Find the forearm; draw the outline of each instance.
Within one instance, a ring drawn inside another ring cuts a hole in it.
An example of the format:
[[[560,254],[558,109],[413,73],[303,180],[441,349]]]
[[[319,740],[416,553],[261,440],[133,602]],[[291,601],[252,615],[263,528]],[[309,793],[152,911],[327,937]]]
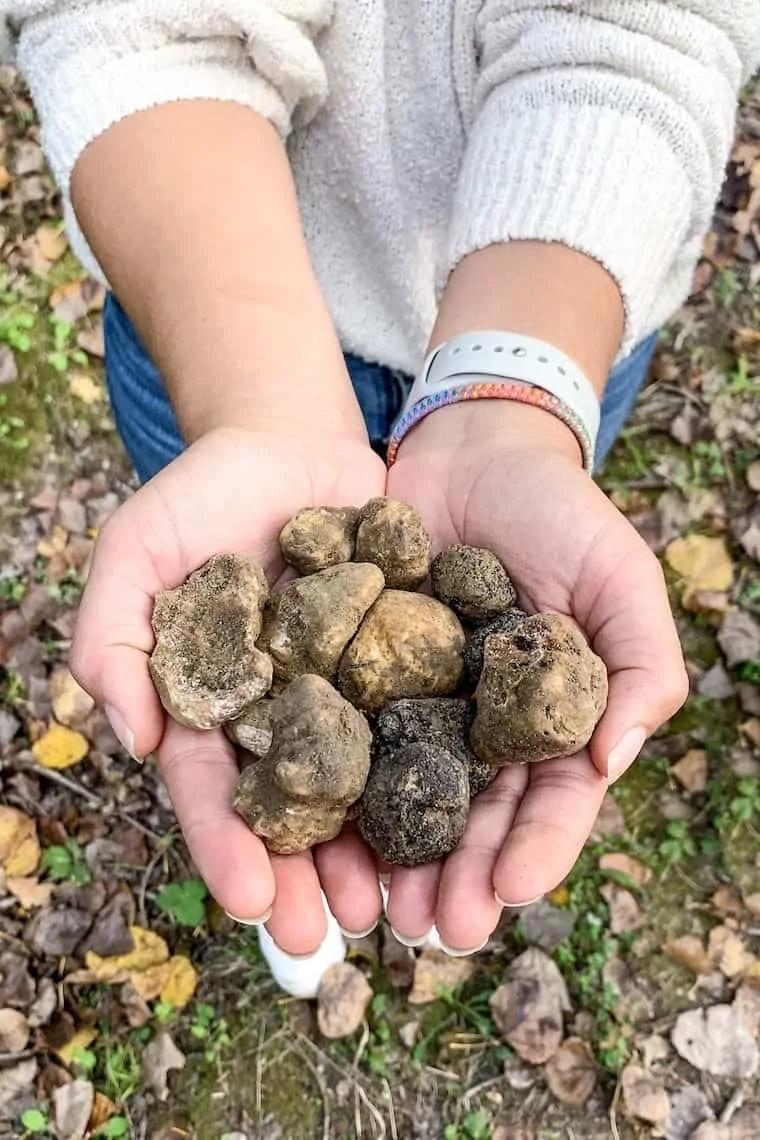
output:
[[[231,103],[201,100],[172,103],[128,117],[104,133],[87,148],[74,170],[71,201],[94,252],[162,374],[186,438],[191,441],[214,427],[249,422],[296,431],[301,423],[317,430],[364,432],[334,330],[309,262],[286,152],[273,127],[253,110]]]

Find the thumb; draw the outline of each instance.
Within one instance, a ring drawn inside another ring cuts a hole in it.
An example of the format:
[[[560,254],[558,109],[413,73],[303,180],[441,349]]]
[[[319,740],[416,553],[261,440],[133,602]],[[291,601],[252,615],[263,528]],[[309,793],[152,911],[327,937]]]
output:
[[[136,538],[122,508],[101,532],[79,612],[70,658],[70,668],[76,679],[104,710],[115,734],[126,751],[136,758],[142,758],[158,748],[164,729],[164,713],[149,674],[148,661],[154,642],[151,621],[154,594],[161,589],[148,553]]]
[[[595,768],[613,784],[635,760],[648,736],[679,709],[688,696],[689,682],[661,568],[656,558],[636,534],[636,543],[627,544],[629,557],[621,559],[613,573],[603,579],[604,585],[594,598],[592,620],[583,623],[590,637],[594,650],[606,662],[609,678],[609,690],[607,708],[589,746]]]

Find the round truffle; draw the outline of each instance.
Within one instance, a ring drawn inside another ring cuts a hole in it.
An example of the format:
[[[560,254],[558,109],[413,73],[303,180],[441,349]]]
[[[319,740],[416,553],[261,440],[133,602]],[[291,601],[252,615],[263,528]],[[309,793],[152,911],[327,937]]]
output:
[[[524,611],[514,607],[486,623],[478,626],[467,635],[464,651],[464,660],[466,680],[469,686],[474,689],[479,680],[483,665],[484,648],[486,639],[493,634],[510,632],[528,616]]]
[[[345,508],[321,507],[301,510],[289,521],[280,533],[279,540],[283,556],[301,575],[308,575],[341,563],[350,562],[354,555],[355,535],[359,517],[359,509],[351,507]]]
[[[476,622],[487,621],[513,606],[516,600],[516,591],[503,565],[494,553],[486,549],[460,544],[449,547],[437,555],[431,565],[431,580],[433,592],[441,601],[450,606],[465,620]]]
[[[380,857],[390,864],[413,866],[443,857],[456,847],[465,830],[470,800],[467,770],[462,761],[435,742],[410,744],[394,753],[384,753],[375,759],[359,806],[359,829],[365,840]]]
[[[264,573],[250,559],[237,555],[224,554],[214,556],[176,589],[158,594],[155,600],[152,621],[156,644],[149,661],[150,673],[164,708],[179,723],[195,729],[211,729],[239,715],[245,707],[265,694],[272,682],[272,662],[255,646],[261,627],[261,613],[269,593]]]
[[[371,500],[361,509],[356,537],[355,561],[375,563],[382,571],[388,588],[399,590],[415,590],[426,578],[430,569],[431,547],[430,538],[417,511],[406,503],[392,499],[376,498]]]
[[[464,632],[455,614],[437,600],[421,594],[386,589],[369,610],[356,635],[342,657],[338,673],[338,688],[356,707],[376,714],[391,700],[404,697],[447,695],[457,691],[463,671]]]

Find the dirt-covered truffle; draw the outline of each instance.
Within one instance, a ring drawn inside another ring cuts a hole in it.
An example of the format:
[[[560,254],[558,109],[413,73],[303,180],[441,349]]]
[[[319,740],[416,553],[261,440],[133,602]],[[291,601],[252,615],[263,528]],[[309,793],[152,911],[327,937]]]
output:
[[[443,857],[456,847],[464,832],[469,808],[470,793],[466,766],[459,758],[434,741],[411,744],[394,752],[385,752],[375,758],[359,807],[359,829],[365,840],[381,858],[392,864],[413,866]]]
[[[460,544],[449,547],[438,554],[432,562],[430,573],[433,592],[441,601],[450,606],[465,620],[476,622],[487,621],[513,606],[516,600],[516,590],[501,561],[489,550]]]
[[[415,590],[426,578],[430,569],[431,549],[430,538],[417,511],[408,504],[397,500],[376,498],[371,500],[361,509],[356,537],[355,559],[360,562],[372,562],[382,569],[388,589]]]
[[[509,632],[492,635],[485,642],[484,665],[475,695],[477,710],[471,734],[472,749],[485,761],[496,764],[536,762],[556,757],[573,755],[588,743],[606,705],[608,684],[604,662],[592,652],[578,626],[567,616],[556,614],[539,614],[526,619]]]
[[[386,589],[369,610],[356,635],[344,654],[338,672],[338,688],[355,706],[371,713],[377,713],[390,701],[400,698],[446,695],[456,692],[463,673],[464,632],[455,614],[437,600],[421,594]]]
[[[358,799],[365,785],[370,765],[371,732],[365,717],[348,703],[327,681],[317,675],[305,675],[294,680],[283,694],[271,702],[270,718],[273,742],[266,756],[243,771],[236,786],[234,807],[253,831],[264,839],[270,850],[280,853],[297,853],[335,837],[342,827],[348,806]]]
[[[467,768],[471,796],[475,796],[492,782],[498,770],[480,759],[469,746],[469,735],[475,711],[473,703],[462,698],[440,698],[405,699],[392,702],[379,713],[373,730],[373,757],[377,759],[384,754],[397,751],[411,744],[430,742],[434,743],[457,757]]]
[[[272,662],[255,646],[261,627],[261,611],[269,594],[264,572],[247,557],[221,553],[213,557],[177,588],[156,595],[152,620],[156,641],[149,663],[152,678],[164,708],[178,722],[195,729],[210,729],[236,717],[245,707],[265,694],[272,682]]]
[[[224,725],[225,733],[231,741],[259,759],[268,753],[271,744],[272,737],[271,720],[271,712],[272,700],[265,698],[250,705],[234,720]]]
[[[350,562],[354,555],[355,536],[359,518],[359,508],[350,507],[344,508],[320,507],[301,510],[286,524],[279,536],[280,547],[285,560],[294,566],[301,575],[308,575],[341,563]]]
[[[474,689],[479,680],[483,665],[484,646],[487,637],[497,633],[505,633],[510,631],[528,616],[525,612],[517,608],[513,607],[484,624],[478,626],[468,634],[463,652],[466,679],[469,686]]]
[[[286,681],[306,673],[315,673],[333,682],[344,650],[356,633],[364,616],[382,592],[384,581],[379,567],[369,563],[345,563],[288,583],[269,607],[260,645],[268,651],[273,661],[275,678]]]

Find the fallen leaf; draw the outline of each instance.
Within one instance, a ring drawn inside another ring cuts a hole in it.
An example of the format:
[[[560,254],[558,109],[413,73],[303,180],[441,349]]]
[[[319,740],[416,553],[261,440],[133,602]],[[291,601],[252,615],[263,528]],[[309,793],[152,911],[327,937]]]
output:
[[[11,182],[12,178],[10,173],[5,165],[0,165],[0,192],[6,191]]]
[[[0,862],[6,874],[11,877],[22,877],[32,874],[36,869],[39,863],[41,852],[35,820],[16,808],[0,805]]]
[[[730,589],[733,582],[733,566],[724,539],[697,535],[689,535],[674,540],[665,548],[665,559],[671,567],[683,580],[682,602],[686,608],[698,591],[721,591]]]
[[[101,359],[105,356],[104,336],[102,322],[99,319],[92,328],[86,328],[79,331],[76,338],[78,347],[91,356]]]
[[[713,1114],[704,1092],[695,1085],[687,1085],[672,1093],[670,1111],[662,1126],[663,1133],[665,1140],[691,1140],[695,1131],[702,1123],[711,1119]]]
[[[640,1066],[632,1063],[625,1066],[621,1074],[621,1083],[627,1114],[653,1124],[661,1124],[667,1117],[670,1111],[670,1101],[663,1082]]]
[[[0,1052],[14,1053],[23,1050],[27,1045],[30,1033],[27,1019],[21,1011],[10,1008],[0,1009]]]
[[[40,909],[29,922],[25,931],[26,940],[38,954],[54,957],[65,957],[75,954],[80,944],[92,926],[92,915],[80,908],[69,906]]]
[[[76,1059],[75,1055],[82,1050],[86,1050],[96,1039],[98,1035],[97,1029],[90,1027],[82,1027],[74,1033],[76,1034],[60,1048],[55,1053],[66,1066],[71,1066]]]
[[[140,1028],[148,1022],[152,1016],[150,1007],[147,1003],[135,990],[131,983],[125,983],[120,992],[121,1007],[131,1028]]]
[[[117,1113],[118,1109],[116,1104],[105,1095],[96,1090],[94,1094],[94,1099],[92,1109],[88,1123],[88,1129],[93,1132],[100,1128],[113,1116]]]
[[[718,661],[708,670],[702,676],[697,683],[697,691],[701,696],[720,701],[729,699],[735,695],[736,690],[733,682],[722,662]]]
[[[760,1033],[760,990],[754,985],[741,984],[737,990],[732,1003],[732,1007],[744,1023],[753,1037],[757,1038]]]
[[[644,887],[651,879],[652,871],[639,861],[626,853],[618,852],[613,852],[602,855],[599,861],[599,869],[604,872],[611,871],[625,877],[638,887]]]
[[[737,918],[742,918],[744,909],[743,903],[739,892],[736,887],[724,884],[716,890],[712,896],[711,901],[712,905],[721,913]]]
[[[67,282],[55,289],[50,295],[49,303],[57,319],[71,326],[89,313],[103,309],[105,294],[103,286],[87,277]]]
[[[760,624],[746,612],[736,610],[726,616],[717,635],[717,640],[729,666],[733,666],[754,660],[760,659]]]
[[[58,996],[56,987],[50,978],[42,978],[39,982],[37,996],[29,1008],[28,1015],[29,1024],[33,1028],[39,1028],[47,1025],[54,1013],[57,1007]]]
[[[746,480],[749,487],[754,491],[760,493],[760,460],[758,460],[749,465],[746,472]]]
[[[470,959],[465,957],[450,957],[441,951],[427,945],[415,961],[413,984],[407,1000],[413,1005],[431,1003],[439,998],[442,990],[451,992],[471,977],[474,967]]]
[[[711,967],[710,960],[701,939],[693,935],[685,935],[666,942],[663,946],[664,953],[682,966],[699,976],[703,976],[709,974]]]
[[[757,522],[753,522],[745,532],[741,536],[739,540],[740,544],[747,554],[756,561],[760,561],[760,527]]]
[[[417,961],[414,952],[411,948],[403,946],[393,935],[388,926],[384,926],[381,953],[381,959],[389,984],[395,988],[405,988],[412,985]]]
[[[709,1122],[701,1125],[688,1140],[756,1140],[760,1133],[760,1109],[755,1105],[748,1104],[739,1109],[737,1113],[731,1117],[730,1123]]]
[[[368,1005],[372,997],[372,990],[363,973],[355,966],[344,961],[329,967],[322,976],[317,996],[317,1021],[320,1032],[327,1038],[336,1039],[352,1035],[361,1026]]]
[[[134,949],[126,954],[109,957],[102,957],[90,951],[86,956],[85,962],[88,969],[99,983],[122,983],[129,980],[134,984],[132,975],[168,961],[169,953],[166,942],[157,934],[147,929],[134,925],[129,928],[134,942]]]
[[[580,1038],[574,1037],[566,1040],[548,1061],[545,1068],[545,1074],[549,1088],[555,1097],[563,1104],[573,1107],[578,1107],[584,1104],[594,1090],[597,1078],[595,1059],[589,1043]]]
[[[754,717],[742,723],[740,727],[742,733],[756,748],[760,748],[760,718]]]
[[[16,1102],[24,1098],[33,1101],[34,1081],[38,1071],[38,1065],[35,1059],[31,1058],[11,1067],[0,1069],[0,1120],[7,1119],[15,1119],[20,1114],[15,1109]],[[19,1106],[20,1111],[29,1106],[27,1103]]]
[[[590,836],[589,842],[597,843],[606,837],[624,834],[626,830],[625,818],[620,807],[612,794],[608,792],[604,799]]]
[[[40,882],[34,877],[8,877],[5,882],[6,888],[19,902],[26,909],[32,909],[47,906],[50,902],[54,888],[54,884],[49,882]]]
[[[68,535],[65,529],[61,526],[56,524],[51,529],[50,533],[44,538],[39,541],[37,545],[37,553],[42,557],[50,560],[56,556],[62,554],[66,547],[68,540]]]
[[[50,265],[58,261],[68,249],[68,242],[65,231],[61,226],[42,225],[37,230],[33,239],[43,259]]]
[[[160,1001],[169,1003],[176,1008],[182,1008],[193,998],[198,982],[198,976],[197,972],[188,958],[179,954],[171,958],[168,964],[169,968],[168,976],[160,993]]]
[[[35,983],[28,971],[27,959],[16,953],[8,951],[0,953],[0,1006],[10,1006],[17,1008],[26,1009],[35,998]]]
[[[563,1013],[572,1010],[564,981],[558,968],[551,958],[536,948],[531,948],[512,961],[506,971],[507,981],[498,988],[489,1001],[494,1021],[500,1032],[521,1058],[533,1064],[543,1064],[558,1051],[564,1034]]]
[[[58,1088],[53,1095],[54,1115],[57,1140],[83,1140],[88,1130],[88,1126],[94,1102],[94,1087],[88,1080],[76,1080]]]
[[[50,690],[53,709],[56,720],[66,727],[72,728],[84,721],[93,709],[95,704],[94,700],[78,683],[68,669],[58,669],[53,672],[50,683]]]
[[[688,793],[693,794],[701,793],[705,790],[707,781],[707,753],[701,749],[690,749],[670,770],[671,772]]]
[[[666,1039],[659,1034],[653,1033],[647,1037],[637,1041],[637,1048],[641,1055],[645,1068],[650,1069],[654,1063],[666,1059],[671,1051],[670,1046]]]
[[[169,960],[160,964],[138,972],[131,974],[129,980],[134,990],[143,1001],[148,1002],[156,1000],[160,995],[169,978],[171,968]]]
[[[102,389],[89,373],[76,371],[70,374],[68,383],[70,394],[88,406],[101,401],[104,394]]]
[[[78,763],[87,756],[89,749],[88,741],[82,734],[59,724],[53,724],[43,736],[32,745],[32,751],[36,760],[45,768],[57,770],[66,769]]]
[[[755,917],[760,918],[760,892],[745,894],[743,901],[748,911]]]
[[[142,1078],[154,1092],[160,1101],[165,1101],[169,1094],[167,1080],[169,1071],[183,1069],[186,1059],[184,1055],[177,1047],[167,1031],[161,1030],[146,1047],[143,1054],[141,1066]]]
[[[520,915],[520,922],[527,942],[548,952],[553,951],[571,935],[577,918],[571,910],[554,906],[543,898],[542,900],[523,909]]]
[[[10,346],[3,344],[0,347],[0,386],[12,383],[18,378],[18,369],[14,353]]]
[[[708,1072],[715,1076],[737,1079],[753,1075],[757,1069],[759,1057],[757,1045],[738,1012],[727,1005],[717,1005],[704,1009],[693,1009],[680,1014],[672,1031],[671,1040],[677,1052],[697,1069]]]
[[[610,929],[613,934],[629,933],[640,928],[643,924],[643,916],[637,901],[631,892],[612,882],[601,886],[600,892],[608,906],[610,914]]]
[[[753,965],[756,960],[747,950],[738,935],[728,927],[722,925],[713,928],[709,933],[707,951],[710,962],[715,966],[728,978],[736,977],[746,972]]]

